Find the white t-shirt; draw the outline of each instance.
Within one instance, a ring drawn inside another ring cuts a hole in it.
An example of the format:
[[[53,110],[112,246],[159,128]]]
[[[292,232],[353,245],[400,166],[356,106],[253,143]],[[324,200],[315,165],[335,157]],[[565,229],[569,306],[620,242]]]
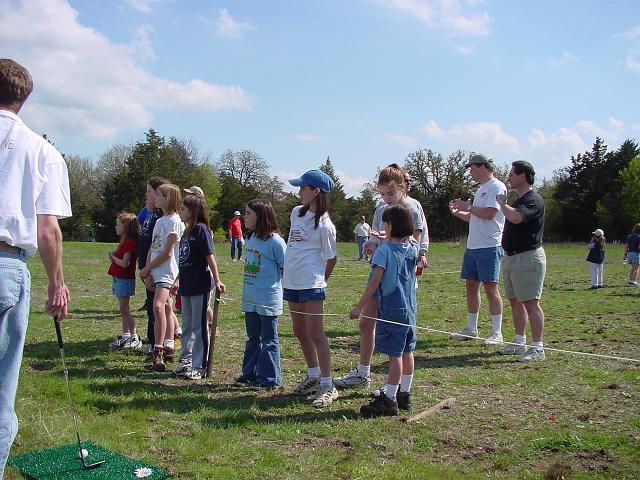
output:
[[[363,223],[358,223],[354,229],[354,233],[358,236],[363,237],[368,237],[371,227],[365,222]]]
[[[315,213],[308,211],[303,217],[299,217],[298,213],[302,207],[298,206],[292,210],[290,221],[291,225],[288,240],[284,264],[283,287],[289,289],[298,290],[318,288],[325,288],[327,284],[324,277],[326,261],[335,258],[337,253],[336,246],[336,230],[327,212],[322,216],[317,229],[315,227]]]
[[[414,230],[422,230],[421,239],[425,235],[427,228],[426,223],[423,223],[424,214],[421,215],[420,211],[421,207],[420,203],[416,200],[409,197],[405,197],[402,202],[410,211],[411,213],[414,225]],[[384,230],[384,226],[382,220],[382,214],[390,206],[383,202],[378,204],[374,213],[372,225],[372,229],[379,232]],[[370,239],[376,243],[376,247],[382,243],[377,237],[370,237]],[[424,248],[421,240],[420,245],[420,249]],[[427,240],[425,249],[428,249],[428,240]],[[385,242],[389,240],[388,236]]]
[[[413,207],[417,209],[420,214],[423,228],[421,232],[419,250],[429,250],[429,234],[427,222],[422,205],[418,200],[408,196],[404,199],[404,203]]]
[[[163,282],[173,284],[178,276],[179,268],[179,254],[180,240],[185,228],[178,214],[166,215],[158,219],[153,230],[152,240],[150,250],[150,261],[152,261],[162,253],[165,249],[170,235],[176,235],[177,238],[173,248],[173,254],[169,260],[151,270],[154,283]]]
[[[0,180],[2,184],[0,191],[0,240],[25,250],[26,256],[33,256],[37,249],[37,214],[54,215],[58,218],[66,218],[72,215],[67,167],[60,153],[48,142],[28,128],[18,116],[6,110],[0,110]]]
[[[473,206],[483,208],[488,207],[495,208],[497,212],[493,219],[489,220],[482,219],[474,215],[471,215],[469,225],[469,232],[467,242],[467,248],[471,249],[488,248],[500,246],[505,220],[504,216],[497,201],[497,195],[506,195],[507,190],[504,184],[495,178],[493,178],[488,181],[479,187],[475,194],[473,202]]]

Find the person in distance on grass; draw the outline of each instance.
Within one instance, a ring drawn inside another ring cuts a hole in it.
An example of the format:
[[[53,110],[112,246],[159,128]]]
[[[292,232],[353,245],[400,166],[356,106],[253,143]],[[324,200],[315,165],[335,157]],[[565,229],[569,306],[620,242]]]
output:
[[[330,405],[338,396],[331,375],[330,347],[323,327],[323,304],[327,283],[337,262],[336,237],[336,230],[328,214],[329,204],[327,194],[333,187],[334,183],[330,176],[319,170],[310,170],[299,178],[288,180],[291,185],[299,187],[299,195],[302,205],[293,208],[290,219],[291,223],[285,257],[283,277],[283,299],[288,301],[292,319],[294,333],[300,344],[308,369],[307,374],[294,390],[294,394],[303,395],[315,394],[312,405],[319,408]]]
[[[468,322],[466,327],[449,338],[456,340],[467,340],[478,336],[478,320],[481,301],[480,287],[482,283],[488,300],[492,323],[491,335],[484,341],[488,345],[502,344],[503,338],[501,334],[503,305],[498,286],[500,271],[500,261],[503,253],[500,245],[505,219],[496,200],[498,195],[506,195],[506,186],[493,176],[493,160],[482,154],[473,154],[467,166],[474,181],[480,183],[472,201],[464,201],[458,198],[449,202],[450,211],[455,216],[469,223],[469,230],[460,278],[465,279]]]
[[[72,216],[67,166],[61,155],[51,144],[28,128],[17,115],[33,89],[33,81],[27,69],[10,59],[0,59],[0,170],[3,174],[3,186],[0,192],[0,457],[0,479],[2,477],[11,446],[18,430],[18,423],[14,407],[19,374],[29,315],[31,282],[26,260],[38,251],[48,279],[48,289],[45,307],[47,312],[61,322],[68,314],[69,293],[64,280],[62,260],[62,236],[57,219]]]
[[[627,236],[624,246],[624,260],[628,262],[631,266],[629,277],[629,285],[636,287],[638,286],[637,278],[640,261],[640,223],[636,223],[631,234]]]
[[[586,259],[591,265],[590,274],[591,272],[591,289],[603,288],[603,271],[605,252],[605,244],[606,240],[602,229],[596,229],[592,234],[592,239],[588,246],[589,251]]]
[[[498,350],[499,354],[522,355],[517,360],[523,362],[545,360],[545,353],[543,347],[544,313],[539,303],[542,293],[546,267],[546,255],[542,246],[544,226],[544,200],[534,188],[535,170],[528,161],[515,161],[512,165],[509,175],[509,183],[518,192],[518,198],[510,207],[506,202],[506,195],[499,195],[497,200],[506,219],[505,227],[501,242],[505,253],[502,262],[503,277],[505,293],[511,305],[515,334],[514,343],[505,345]],[[531,348],[526,348],[525,328],[528,320],[530,324],[533,340]]]
[[[392,164],[380,171],[377,187],[382,199],[382,203],[378,205],[374,214],[370,240],[364,244],[365,252],[372,254],[378,246],[388,241],[382,219],[383,213],[389,206],[403,204],[409,208],[413,221],[414,229],[412,237],[416,244],[422,241],[422,236],[426,226],[423,222],[423,216],[415,205],[415,200],[408,198],[405,183],[405,172],[396,164]],[[362,386],[369,386],[371,381],[370,368],[371,361],[374,350],[376,325],[375,318],[378,311],[378,298],[372,295],[364,305],[359,323],[360,337],[360,357],[358,366],[346,374],[335,379],[336,387],[343,388]],[[417,260],[426,263],[425,250],[421,247],[421,255]]]
[[[418,249],[411,241],[414,230],[412,215],[408,207],[402,204],[397,204],[386,209],[382,215],[383,226],[389,240],[376,249],[372,259],[372,274],[366,288],[359,301],[350,314],[352,319],[358,318],[365,306],[374,295],[379,299],[377,318],[395,323],[377,322],[375,333],[375,350],[389,356],[389,371],[386,384],[377,393],[369,404],[361,407],[360,411],[363,417],[392,416],[399,414],[399,408],[409,409],[411,405],[410,390],[413,378],[414,366],[414,352],[417,338],[415,330],[416,320],[416,304],[415,273],[418,255]]]
[[[240,211],[236,210],[233,217],[228,224],[229,235],[229,239],[231,244],[231,258],[234,262],[241,259],[244,241],[242,229],[242,224],[240,219],[241,215]],[[236,250],[237,252],[237,260],[236,257]]]
[[[355,234],[356,240],[358,247],[358,260],[368,260],[368,256],[364,252],[363,248],[364,244],[369,238],[370,226],[366,222],[366,218],[363,214],[359,219],[359,223],[355,227],[353,233]]]
[[[122,316],[122,333],[108,347],[115,348],[135,349],[141,345],[137,332],[134,318],[130,309],[130,299],[135,293],[135,274],[137,255],[137,243],[140,231],[140,227],[135,214],[126,212],[118,215],[115,228],[117,234],[120,238],[118,248],[114,251],[108,253],[111,264],[107,273],[112,276],[112,293],[118,300],[120,312]]]
[[[157,371],[166,371],[165,357],[172,358],[175,352],[174,341],[175,317],[170,299],[170,291],[174,284],[178,275],[179,240],[184,230],[184,226],[178,214],[182,202],[179,188],[171,183],[159,186],[156,198],[156,206],[162,210],[164,214],[162,218],[158,219],[154,228],[152,241],[146,266],[140,271],[140,275],[149,288],[155,288],[153,303],[155,322],[155,340],[153,356],[153,368]]]
[[[207,316],[212,288],[224,294],[225,286],[221,281],[213,251],[213,240],[209,225],[209,211],[203,195],[186,194],[180,208],[180,218],[186,226],[179,245],[179,274],[172,289],[174,294],[179,290],[182,304],[183,339],[179,367],[172,373],[194,380],[202,379],[206,372],[209,350],[209,324]]]
[[[236,380],[236,384],[241,385],[251,384],[262,388],[275,388],[281,384],[280,343],[277,330],[278,326],[277,318],[282,312],[282,278],[285,258],[286,244],[278,234],[278,227],[275,212],[269,200],[255,199],[248,202],[245,210],[244,223],[250,234],[245,246],[245,260],[243,286],[243,309],[245,316],[247,338],[245,349],[241,376]]]

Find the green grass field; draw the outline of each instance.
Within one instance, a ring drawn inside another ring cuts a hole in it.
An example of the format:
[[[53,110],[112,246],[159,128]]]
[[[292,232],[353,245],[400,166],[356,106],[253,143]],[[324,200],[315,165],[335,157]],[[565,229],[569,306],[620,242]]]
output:
[[[347,390],[329,409],[319,410],[289,393],[306,369],[287,315],[280,318],[284,388],[265,393],[231,386],[240,369],[244,345],[244,319],[240,306],[243,263],[231,263],[226,245],[217,245],[221,275],[228,288],[227,301],[221,306],[213,378],[197,382],[176,379],[150,371],[149,362],[142,354],[108,351],[107,345],[120,330],[121,323],[107,270],[109,244],[65,243],[65,275],[73,298],[69,317],[63,324],[65,348],[82,436],[107,448],[160,467],[181,479],[273,479],[556,478],[553,473],[564,473],[564,478],[640,478],[640,364],[550,352],[545,363],[523,364],[495,355],[495,349],[478,342],[451,342],[446,335],[419,331],[412,414],[451,396],[457,398],[454,407],[410,424],[395,418],[364,420],[358,417],[359,406],[366,401],[367,390]],[[585,245],[547,245],[548,271],[542,304],[546,314],[546,344],[550,347],[640,359],[640,290],[627,286],[628,266],[622,264],[622,247],[610,245],[607,252],[604,289],[591,291]],[[33,303],[17,401],[20,430],[11,454],[70,443],[75,439],[52,319],[41,312],[47,281],[39,261],[31,261]],[[329,283],[325,312],[339,315],[325,317],[336,375],[358,365],[358,322],[349,319],[347,314],[363,290],[369,266],[356,260],[356,244],[339,244],[339,262]],[[419,326],[455,332],[466,323],[464,285],[458,276],[464,245],[433,244],[430,256],[432,267],[423,274],[418,291]],[[377,354],[373,361],[374,387],[386,379],[387,361]],[[483,304],[479,334],[489,335],[490,318]],[[506,340],[512,339],[511,312],[506,306],[504,334]],[[144,302],[141,286],[131,304],[136,308]],[[136,312],[140,332],[146,332],[146,317]],[[21,478],[10,467],[5,478]]]

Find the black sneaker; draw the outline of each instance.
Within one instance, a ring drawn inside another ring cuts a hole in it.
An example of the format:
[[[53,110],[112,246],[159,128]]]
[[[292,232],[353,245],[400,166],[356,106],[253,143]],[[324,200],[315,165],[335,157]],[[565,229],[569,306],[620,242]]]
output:
[[[398,401],[395,399],[388,398],[385,394],[381,394],[372,400],[369,404],[361,406],[360,411],[361,415],[365,418],[372,418],[382,416],[395,416],[399,415]]]
[[[237,386],[253,386],[255,381],[243,375],[239,376],[236,380],[235,378],[234,384]]]
[[[398,408],[404,410],[410,410],[412,406],[411,397],[411,396],[410,392],[398,392],[396,396],[396,399],[398,404]]]

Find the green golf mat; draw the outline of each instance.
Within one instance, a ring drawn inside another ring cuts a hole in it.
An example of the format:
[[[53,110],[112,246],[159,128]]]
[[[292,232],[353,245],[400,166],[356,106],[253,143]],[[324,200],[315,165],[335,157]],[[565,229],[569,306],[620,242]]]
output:
[[[65,479],[82,480],[86,479],[105,480],[145,478],[149,480],[169,479],[169,475],[160,469],[141,461],[134,460],[106,449],[90,441],[85,441],[82,445],[88,452],[88,456],[85,460],[86,465],[104,460],[105,463],[93,469],[84,469],[79,456],[77,443],[46,449],[38,450],[10,457],[8,461],[9,465],[19,470],[26,478],[34,480],[61,480]],[[137,469],[150,469],[151,475],[145,475],[150,470],[142,471]],[[136,471],[144,475],[136,475]]]

